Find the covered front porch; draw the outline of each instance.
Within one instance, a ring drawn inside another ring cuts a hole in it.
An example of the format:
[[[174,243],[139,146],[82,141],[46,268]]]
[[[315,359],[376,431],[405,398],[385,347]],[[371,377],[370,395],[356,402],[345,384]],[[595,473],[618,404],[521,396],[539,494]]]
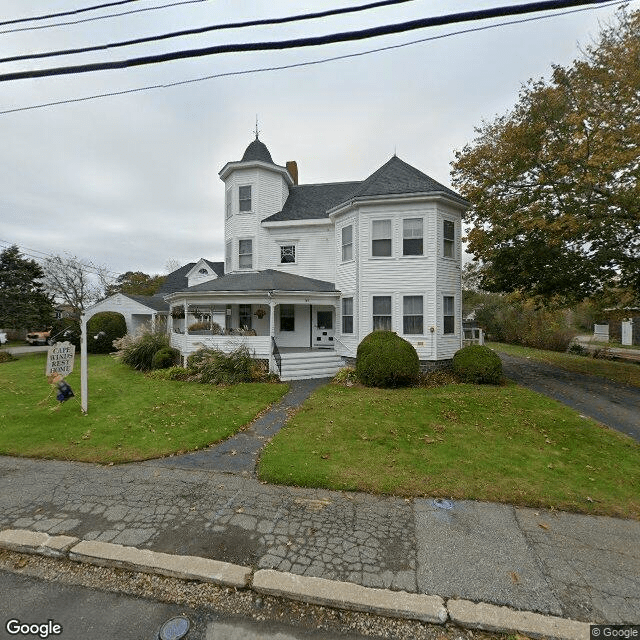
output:
[[[220,280],[232,278],[235,274],[167,296],[170,307],[168,326],[172,346],[179,349],[184,358],[203,347],[217,349],[228,352],[245,345],[255,358],[269,361],[269,370],[284,377],[283,364],[300,358],[300,354],[319,352],[334,359],[328,368],[326,357],[309,357],[302,368],[307,373],[313,373],[311,364],[322,362],[323,376],[329,368],[339,367],[339,359],[335,352],[337,312],[339,294],[330,283],[322,283],[328,291],[272,289],[245,291],[202,291],[206,284],[219,286]],[[297,285],[302,281],[317,283],[306,278],[294,277]],[[279,279],[271,276],[266,281],[270,284]],[[258,272],[253,280],[260,280]],[[324,377],[319,375],[306,377]]]

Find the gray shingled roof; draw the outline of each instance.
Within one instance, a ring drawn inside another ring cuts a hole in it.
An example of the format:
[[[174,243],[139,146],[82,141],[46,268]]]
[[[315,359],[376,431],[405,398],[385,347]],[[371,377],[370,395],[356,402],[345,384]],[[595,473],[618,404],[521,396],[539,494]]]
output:
[[[198,262],[191,262],[168,274],[164,282],[156,292],[155,296],[164,296],[174,292],[186,289],[188,285],[187,275]],[[215,272],[220,277],[224,275],[224,262],[213,262],[205,259],[205,261]]]
[[[454,191],[439,183],[427,175],[403,161],[394,155],[389,161],[372,174],[353,191],[347,199],[371,196],[437,192],[460,198]]]
[[[328,210],[345,201],[347,197],[361,182],[342,182],[340,183],[333,183],[302,185],[296,185],[289,188],[289,195],[281,211],[268,217],[263,221],[270,222],[306,219],[326,218]]]
[[[248,146],[245,151],[242,158],[241,162],[254,161],[260,161],[274,164],[270,153],[265,144],[256,137]]]
[[[262,271],[254,272],[232,273],[217,279],[190,287],[184,292],[249,291],[283,291],[336,292],[335,283],[304,277],[270,269]]]
[[[169,307],[168,303],[163,299],[163,297],[157,294],[153,296],[133,295],[126,294],[122,294],[129,298],[146,306],[157,311],[168,311]]]
[[[443,193],[458,199],[462,199],[458,194],[395,156],[363,181],[301,185],[290,187],[289,195],[281,211],[268,217],[263,221],[268,222],[315,219],[328,217],[328,211],[350,200],[362,197],[418,193]]]

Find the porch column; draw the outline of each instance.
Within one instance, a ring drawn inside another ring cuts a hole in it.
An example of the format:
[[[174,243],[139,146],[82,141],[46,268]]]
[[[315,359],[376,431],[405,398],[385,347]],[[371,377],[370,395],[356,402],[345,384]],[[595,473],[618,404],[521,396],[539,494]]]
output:
[[[269,318],[269,334],[270,338],[269,347],[269,372],[272,373],[275,369],[275,365],[273,353],[272,342],[274,338],[275,332],[275,319],[274,315],[275,311],[275,306],[274,301],[271,296],[269,299],[269,307],[270,311]]]
[[[152,333],[155,333],[156,327],[156,313],[152,313],[151,320],[151,329]]]

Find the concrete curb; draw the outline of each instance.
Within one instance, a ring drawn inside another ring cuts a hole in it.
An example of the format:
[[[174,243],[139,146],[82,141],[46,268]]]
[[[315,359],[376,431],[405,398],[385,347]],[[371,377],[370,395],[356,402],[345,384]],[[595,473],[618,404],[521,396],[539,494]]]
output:
[[[480,629],[486,631],[520,633],[532,638],[561,638],[565,640],[583,640],[590,637],[590,624],[531,612],[513,610],[507,607],[502,607],[485,603],[475,603],[464,600],[448,600],[447,607],[452,622],[460,626]]]
[[[246,588],[249,584],[251,569],[233,564],[192,556],[173,555],[98,541],[81,541],[69,550],[69,559],[81,562],[85,562],[102,566],[123,568],[148,573],[156,573],[167,576],[191,580],[198,580],[238,588]]]
[[[82,541],[70,536],[51,536],[45,533],[25,530],[7,529],[0,532],[0,549],[69,559],[107,567],[115,567],[238,588],[248,588],[262,594],[278,596],[303,602],[443,625],[449,619],[458,626],[502,633],[521,633],[532,638],[547,638],[551,640],[587,640],[590,636],[590,624],[582,622],[504,607],[458,599],[445,600],[439,596],[371,588],[351,583],[323,579],[264,569],[255,572],[250,568],[195,556],[180,556],[97,541]]]
[[[271,570],[258,570],[253,576],[252,587],[256,592],[327,606],[374,613],[385,616],[405,618],[440,624],[446,622],[448,615],[442,597],[364,587],[353,583],[334,581],[321,578],[303,576]]]

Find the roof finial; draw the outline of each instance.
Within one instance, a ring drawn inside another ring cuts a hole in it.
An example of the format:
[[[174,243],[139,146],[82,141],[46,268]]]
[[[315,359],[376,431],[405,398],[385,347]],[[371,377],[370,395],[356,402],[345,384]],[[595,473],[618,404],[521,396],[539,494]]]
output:
[[[258,120],[258,116],[256,113],[256,119],[255,134],[256,140],[257,140],[259,136]]]
[[[397,149],[395,144],[394,146],[394,152],[393,157],[397,157]]]

